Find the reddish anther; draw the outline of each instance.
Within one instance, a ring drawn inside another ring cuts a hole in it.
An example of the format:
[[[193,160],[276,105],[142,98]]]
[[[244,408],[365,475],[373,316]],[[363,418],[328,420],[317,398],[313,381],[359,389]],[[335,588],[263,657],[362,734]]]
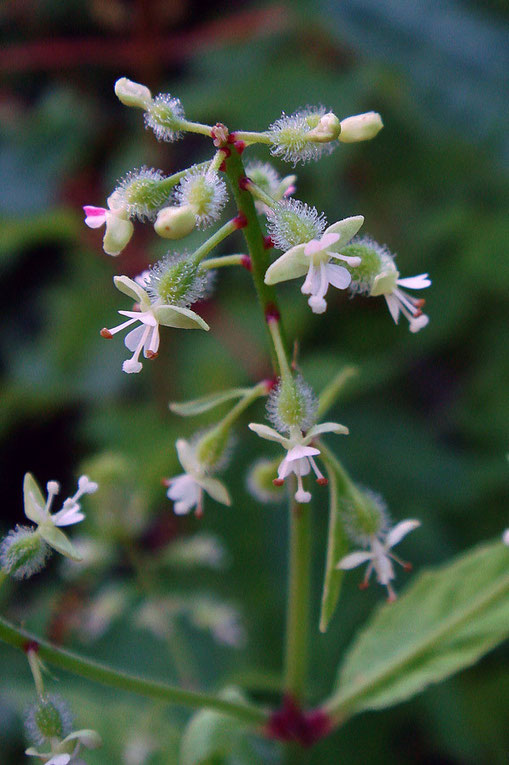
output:
[[[108,339],[112,339],[113,337],[112,333],[106,328],[104,328],[100,330],[100,335],[104,338]]]
[[[263,239],[263,243],[264,249],[271,249],[274,247],[274,243],[271,237],[269,236],[264,236]]]
[[[265,308],[265,317],[267,322],[276,321],[280,321],[280,314],[277,308],[273,303],[268,303]]]
[[[327,486],[328,484],[328,479],[324,477],[322,477],[316,479],[316,483],[321,486]]]
[[[284,480],[279,478],[275,478],[272,482],[274,486],[275,486],[279,487],[284,485]]]
[[[247,176],[243,176],[239,178],[238,183],[239,186],[241,190],[248,190],[252,182],[251,181]]]
[[[247,226],[248,222],[246,217],[244,213],[240,212],[233,220],[237,229],[241,229]]]
[[[271,738],[282,741],[293,741],[304,747],[309,747],[327,735],[332,730],[332,722],[328,715],[321,709],[303,710],[291,696],[285,696],[282,706],[273,713],[265,729],[266,735]]]
[[[251,259],[249,255],[242,255],[241,260],[241,266],[243,267],[250,272],[252,271],[252,263]]]
[[[146,358],[150,360],[154,359],[158,357],[158,353],[153,351],[148,350],[146,353]]]

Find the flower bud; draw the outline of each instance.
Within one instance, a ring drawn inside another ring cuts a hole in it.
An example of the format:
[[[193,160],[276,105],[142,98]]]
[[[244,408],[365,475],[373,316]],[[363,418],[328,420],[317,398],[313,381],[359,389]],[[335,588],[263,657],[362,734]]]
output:
[[[19,579],[28,578],[42,569],[51,553],[50,548],[35,529],[30,527],[17,526],[15,530],[10,531],[0,544],[0,565],[2,569],[15,578]]]
[[[340,141],[346,143],[350,143],[373,139],[383,127],[383,123],[380,114],[373,111],[366,113],[349,117],[341,121],[340,125],[341,129],[339,136]]]
[[[301,377],[287,379],[281,379],[277,387],[271,392],[267,404],[268,417],[279,432],[287,432],[296,428],[302,431],[306,431],[315,423],[318,401],[311,388]]]
[[[199,265],[195,263],[184,253],[175,253],[168,255],[152,266],[146,280],[146,289],[152,299],[161,301],[165,304],[187,307],[205,297],[210,287],[209,274],[200,270]]]
[[[287,199],[276,206],[268,215],[268,232],[276,248],[286,251],[299,244],[306,243],[313,239],[319,239],[326,226],[326,220],[324,215],[319,213],[315,207],[311,207],[299,200],[293,199]]]
[[[130,220],[125,219],[114,212],[106,211],[106,230],[103,239],[103,248],[105,253],[112,256],[116,256],[120,254],[130,241],[134,231],[134,227]]]
[[[307,138],[310,141],[318,143],[326,143],[338,139],[341,132],[341,124],[337,116],[334,113],[330,112],[321,117],[317,125],[308,133]]]
[[[195,227],[197,220],[193,205],[187,205],[166,207],[159,211],[154,226],[156,233],[163,238],[172,239],[179,239],[184,237],[191,233]]]
[[[199,463],[208,471],[220,469],[224,464],[228,457],[228,450],[230,439],[230,428],[220,423],[200,437],[195,446],[195,454]]]
[[[115,93],[121,102],[126,106],[147,109],[152,100],[152,96],[150,91],[146,86],[132,81],[125,77],[117,80],[114,87]]]
[[[281,117],[269,126],[268,131],[272,141],[271,153],[275,156],[279,156],[286,161],[291,161],[294,165],[300,162],[305,163],[311,160],[318,160],[323,153],[330,153],[334,147],[330,144],[335,138],[329,137],[338,132],[330,113],[326,113],[325,107],[307,107],[298,110],[289,116],[283,113]],[[324,117],[328,118],[322,123]]]
[[[397,273],[393,264],[393,256],[386,247],[380,245],[368,236],[355,238],[352,243],[344,246],[341,251],[344,256],[360,258],[360,263],[356,266],[351,266],[347,260],[343,264],[353,277],[348,289],[353,293],[370,294],[376,278],[384,271]]]
[[[25,726],[28,737],[35,744],[40,746],[49,743],[53,740],[65,738],[72,731],[72,714],[67,704],[63,698],[57,695],[52,694],[39,699],[26,711]]]
[[[262,457],[254,463],[250,469],[247,476],[247,486],[248,490],[255,499],[263,503],[278,503],[282,501],[286,494],[285,489],[281,486],[274,485],[273,481],[275,474],[276,476],[281,459],[271,460]]]
[[[120,180],[114,193],[109,197],[108,204],[111,210],[122,211],[124,217],[136,217],[141,221],[153,219],[159,209],[168,203],[169,194],[162,171],[144,166],[130,171],[125,177]]]

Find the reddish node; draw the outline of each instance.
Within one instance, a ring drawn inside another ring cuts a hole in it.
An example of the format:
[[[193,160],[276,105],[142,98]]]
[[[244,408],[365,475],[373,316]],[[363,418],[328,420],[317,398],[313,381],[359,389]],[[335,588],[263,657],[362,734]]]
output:
[[[321,709],[316,709],[307,711],[302,709],[296,701],[290,696],[285,696],[282,706],[272,714],[265,729],[266,735],[279,741],[293,741],[304,747],[309,747],[327,735],[332,730],[332,722],[329,716]]]
[[[37,653],[39,649],[39,644],[35,641],[26,641],[23,645],[23,649],[26,654],[33,653]]]
[[[265,317],[267,322],[269,323],[272,321],[280,321],[280,316],[279,311],[273,303],[269,303],[265,308]]]
[[[101,328],[100,334],[103,338],[108,339],[112,339],[113,337],[113,335],[108,328],[103,328],[102,330]]]
[[[221,149],[222,153],[224,153],[226,159],[231,156],[231,149],[228,147],[222,147]]]
[[[263,239],[263,243],[264,249],[271,249],[274,247],[274,243],[271,237],[269,236],[264,236]]]
[[[245,191],[248,190],[252,182],[251,181],[247,176],[243,176],[239,178],[238,183],[240,189]]]
[[[251,259],[249,255],[242,255],[241,260],[241,266],[243,267],[250,272],[252,271],[252,263]]]
[[[280,487],[284,485],[284,480],[279,478],[275,478],[272,482],[274,486]]]
[[[327,486],[328,484],[329,483],[327,478],[323,477],[316,479],[316,483],[321,486]]]
[[[230,144],[234,144],[236,139],[235,138],[235,133],[233,132],[228,135],[227,142]]]
[[[246,145],[244,141],[239,140],[234,142],[234,146],[238,154],[241,155],[245,149]]]
[[[224,172],[226,171],[226,164],[224,160],[220,165],[219,167],[219,171]]]
[[[269,393],[276,387],[277,387],[279,379],[278,377],[274,376],[274,377],[267,379],[263,380],[264,385],[265,384],[267,391],[267,393]]]
[[[240,212],[233,220],[235,225],[237,229],[241,229],[247,226],[248,222],[246,217],[244,213]]]

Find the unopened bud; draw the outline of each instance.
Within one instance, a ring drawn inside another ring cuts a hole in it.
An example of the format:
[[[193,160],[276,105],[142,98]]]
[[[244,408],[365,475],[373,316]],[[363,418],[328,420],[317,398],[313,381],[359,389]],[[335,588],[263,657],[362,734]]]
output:
[[[163,238],[172,239],[179,239],[184,237],[191,233],[195,227],[196,223],[196,214],[192,205],[184,205],[180,206],[169,206],[159,211],[154,226],[156,233]]]
[[[309,385],[300,377],[281,380],[278,386],[271,392],[267,404],[267,410],[269,418],[279,432],[288,432],[295,427],[302,431],[306,431],[316,422],[317,399]]]
[[[130,220],[124,219],[115,213],[106,211],[106,231],[103,240],[103,248],[105,253],[112,256],[116,256],[120,254],[130,241],[134,231],[134,227]]]
[[[213,470],[218,468],[227,454],[230,434],[230,429],[220,424],[210,430],[200,438],[196,445],[195,453],[199,463],[208,470]]]
[[[265,503],[277,503],[282,501],[286,494],[281,488],[284,484],[284,480],[274,479],[280,463],[280,459],[274,460],[263,458],[254,463],[250,469],[247,478],[247,487],[251,494],[259,501]]]
[[[340,141],[346,143],[350,143],[373,139],[383,127],[383,123],[380,114],[374,111],[349,117],[341,121],[340,125],[341,129],[339,136]]]
[[[115,93],[121,102],[126,106],[146,109],[153,99],[150,91],[146,86],[132,81],[124,77],[117,80],[114,87]]]
[[[307,135],[307,140],[318,143],[326,143],[338,139],[342,129],[341,124],[337,116],[334,113],[330,112],[321,117],[318,123]]]

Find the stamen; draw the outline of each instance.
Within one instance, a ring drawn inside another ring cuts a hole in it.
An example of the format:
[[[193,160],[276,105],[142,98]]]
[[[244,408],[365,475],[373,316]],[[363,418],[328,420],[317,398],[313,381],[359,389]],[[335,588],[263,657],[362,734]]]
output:
[[[395,602],[397,598],[396,594],[390,583],[386,584],[388,592],[388,597],[387,599],[389,603]]]
[[[316,481],[319,485],[323,486],[328,485],[328,479],[323,476],[316,463],[312,456],[308,456],[308,459],[311,466],[317,477]]]
[[[101,336],[107,339],[112,339],[113,335],[121,331],[132,324],[139,320],[136,318],[131,318],[126,321],[115,327],[110,329],[104,328],[99,332]]]

